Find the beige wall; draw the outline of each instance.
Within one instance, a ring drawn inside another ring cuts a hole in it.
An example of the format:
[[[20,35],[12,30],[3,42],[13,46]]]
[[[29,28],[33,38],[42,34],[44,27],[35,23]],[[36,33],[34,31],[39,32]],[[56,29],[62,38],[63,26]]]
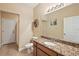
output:
[[[33,13],[33,17],[34,19],[38,19],[39,21],[39,25],[40,23],[39,27],[35,28],[34,31],[34,35],[36,36],[40,36],[41,34],[41,27],[40,29],[41,25],[40,15],[41,17],[42,13],[43,15],[46,10],[47,9],[49,9],[47,8],[53,4],[49,3],[42,3],[44,4],[39,4],[34,8]]]
[[[79,16],[79,4],[73,4],[71,6],[65,7],[66,8],[61,9],[48,15],[52,15],[53,18],[54,19],[56,18],[57,19],[57,26],[53,26],[48,30],[48,35],[47,36],[49,36],[49,37],[55,37],[55,38],[63,39],[64,33],[63,29],[65,28],[63,27],[63,20],[64,20],[64,17],[69,17],[69,16]],[[36,8],[34,8],[34,18],[39,18],[39,16],[41,16],[42,14],[44,14],[46,8],[48,8],[48,6],[51,6],[49,4],[39,4]],[[36,35],[39,36],[42,34],[42,31],[41,30],[43,28],[41,27],[41,23],[40,23],[40,26],[38,27],[38,29],[35,29],[35,31],[37,31],[37,32],[35,32]],[[37,30],[40,30],[40,31],[37,31]],[[39,33],[39,35],[36,34]],[[40,19],[41,20],[41,19]],[[41,22],[41,21],[40,21]],[[41,28],[41,29],[40,29]]]
[[[5,3],[7,4],[0,4],[0,10],[6,11],[18,14],[20,15],[19,21],[20,19],[19,32],[19,49],[24,47],[24,45],[28,42],[29,42],[32,37],[32,33],[31,26],[33,17],[33,13],[32,8],[29,7],[24,5],[25,4],[9,4]]]

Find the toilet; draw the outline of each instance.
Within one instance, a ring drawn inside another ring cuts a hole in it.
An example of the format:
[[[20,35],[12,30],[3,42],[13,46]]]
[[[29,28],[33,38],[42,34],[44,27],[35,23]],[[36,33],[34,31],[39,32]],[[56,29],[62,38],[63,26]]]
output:
[[[33,50],[33,43],[28,43],[25,45],[25,49],[26,48],[28,53],[31,53]],[[38,39],[38,37],[33,36],[32,39]]]
[[[26,48],[28,53],[31,53],[33,50],[33,43],[28,43],[25,45],[25,49]]]

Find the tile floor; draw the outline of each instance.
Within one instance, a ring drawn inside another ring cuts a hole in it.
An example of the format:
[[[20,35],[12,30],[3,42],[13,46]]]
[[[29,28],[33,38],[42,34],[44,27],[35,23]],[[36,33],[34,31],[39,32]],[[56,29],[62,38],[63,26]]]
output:
[[[27,50],[26,49],[20,52],[17,50],[17,47],[15,43],[10,44],[5,45],[1,48],[0,49],[0,56],[33,56],[32,53],[27,53]]]

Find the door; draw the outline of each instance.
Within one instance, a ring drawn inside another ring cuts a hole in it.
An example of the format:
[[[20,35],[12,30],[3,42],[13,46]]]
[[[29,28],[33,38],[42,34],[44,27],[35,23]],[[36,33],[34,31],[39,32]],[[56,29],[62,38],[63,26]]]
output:
[[[15,33],[16,21],[14,15],[9,13],[2,12],[1,16],[2,14],[2,44],[6,44],[11,43],[16,41],[15,38]]]

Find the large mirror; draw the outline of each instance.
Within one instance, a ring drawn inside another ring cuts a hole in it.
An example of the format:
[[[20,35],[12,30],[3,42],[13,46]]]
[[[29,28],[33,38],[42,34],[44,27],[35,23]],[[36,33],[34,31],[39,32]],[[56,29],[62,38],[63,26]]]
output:
[[[42,27],[41,25],[42,29],[41,27],[42,31],[42,35],[47,37],[54,38],[66,41],[75,43],[79,43],[79,4],[73,4],[67,7],[54,12],[47,14],[41,16],[41,21]]]
[[[63,40],[64,38],[64,41],[67,41],[75,43],[79,43],[79,16],[76,16],[66,17],[63,19],[63,23],[61,24],[64,24],[60,27],[64,26],[62,27],[65,27],[60,30],[59,26],[58,28],[59,25],[57,19],[50,15],[43,15],[44,19],[43,17],[41,22],[42,24],[42,35],[47,37],[56,38]],[[61,34],[62,33],[62,36],[60,36],[60,32]],[[62,32],[61,32],[61,31],[62,31]]]

